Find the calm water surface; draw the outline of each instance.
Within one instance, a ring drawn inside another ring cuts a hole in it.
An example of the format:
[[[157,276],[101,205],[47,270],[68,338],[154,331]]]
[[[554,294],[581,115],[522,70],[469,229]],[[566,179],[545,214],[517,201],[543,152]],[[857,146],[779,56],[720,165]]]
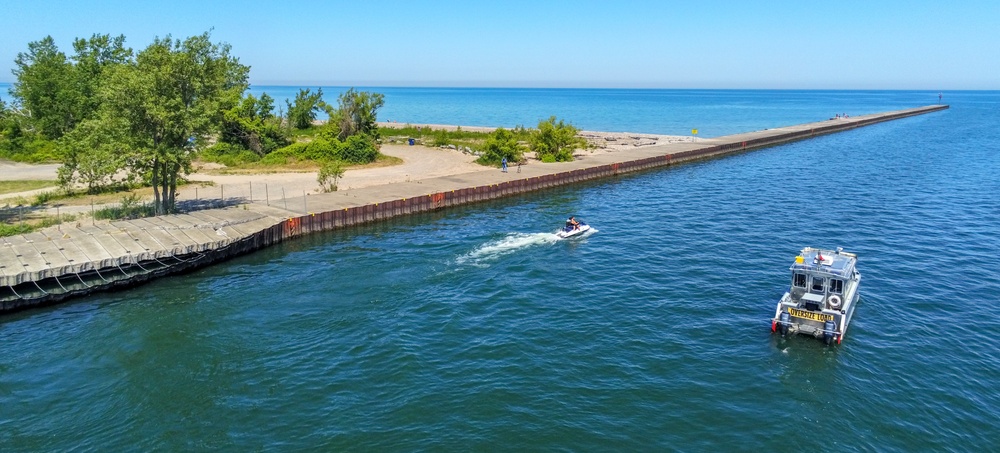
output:
[[[995,312],[1000,276],[1000,92],[944,93],[952,109],[726,158],[304,238],[199,271],[136,288],[0,318],[0,446],[3,451],[245,450],[647,450],[983,451],[1000,451],[999,322]],[[769,319],[789,280],[788,267],[803,246],[841,247],[859,254],[863,296],[845,343],[833,348],[806,337],[783,339],[771,335]],[[786,115],[761,92],[722,92],[706,92],[688,111],[716,109],[722,117],[752,116],[722,132],[795,124],[841,110],[859,114],[934,103],[937,94],[909,92],[793,92]],[[556,241],[553,233],[571,212],[600,230],[581,240]],[[592,127],[665,133],[669,130],[627,127],[627,118],[603,118]],[[493,124],[507,120],[442,116],[424,122]],[[872,108],[857,113],[834,100]],[[640,90],[634,104],[649,103]],[[675,124],[688,120],[665,112]]]
[[[637,132],[673,135],[689,135],[697,128],[699,136],[713,137],[823,120],[839,114],[857,115],[909,108],[937,103],[939,92],[905,91],[724,90],[606,89],[537,89],[361,87],[357,89],[384,94],[386,104],[379,112],[380,120],[410,123],[449,124],[511,128],[520,125],[531,127],[554,115],[584,130]],[[258,96],[266,92],[276,100],[275,107],[287,111],[286,100],[293,100],[300,89],[316,91],[318,87],[252,86],[250,92]],[[324,99],[334,105],[345,87],[323,87]],[[952,93],[946,93],[948,102],[953,102]],[[954,93],[962,97],[968,93]]]

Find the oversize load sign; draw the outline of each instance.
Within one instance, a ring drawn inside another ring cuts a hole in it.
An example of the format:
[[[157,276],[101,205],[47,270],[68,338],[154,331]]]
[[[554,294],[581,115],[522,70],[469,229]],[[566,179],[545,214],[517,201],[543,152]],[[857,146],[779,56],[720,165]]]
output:
[[[789,307],[788,311],[791,316],[799,318],[807,319],[820,322],[831,321],[835,318],[833,315],[820,313],[814,313],[809,311],[801,310]]]

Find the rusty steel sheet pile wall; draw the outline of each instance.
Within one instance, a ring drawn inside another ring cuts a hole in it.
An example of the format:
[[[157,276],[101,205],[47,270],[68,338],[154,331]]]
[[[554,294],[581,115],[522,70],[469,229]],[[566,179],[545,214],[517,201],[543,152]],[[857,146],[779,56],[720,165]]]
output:
[[[466,188],[333,211],[312,214],[287,220],[284,237],[288,238],[304,234],[380,221],[395,217],[491,200],[586,181],[653,169],[695,160],[748,151],[851,129],[877,123],[949,108],[945,106],[931,106],[925,108],[908,110],[849,122],[818,126],[796,131],[791,131],[758,138],[738,141],[640,159],[513,180],[496,184]]]

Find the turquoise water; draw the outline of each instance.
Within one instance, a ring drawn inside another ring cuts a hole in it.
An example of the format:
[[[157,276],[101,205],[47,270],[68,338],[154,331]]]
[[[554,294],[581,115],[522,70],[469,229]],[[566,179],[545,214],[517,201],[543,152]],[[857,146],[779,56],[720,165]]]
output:
[[[714,137],[823,120],[842,114],[857,115],[909,108],[938,103],[938,92],[922,91],[834,91],[758,90],[568,89],[406,88],[362,87],[357,89],[382,93],[385,97],[385,105],[379,112],[379,120],[406,123],[454,124],[473,126],[532,127],[553,115],[585,130],[636,132],[673,135],[690,135],[694,128],[701,137]],[[294,98],[300,87],[253,86],[250,91],[256,95],[266,92],[276,99],[276,107],[285,107],[285,100]],[[324,99],[335,105],[343,87],[324,87]],[[953,93],[946,93],[945,101],[950,102]]]
[[[0,318],[0,443],[4,451],[245,450],[618,450],[998,451],[1000,322],[993,312],[1000,289],[1000,179],[1000,92],[944,93],[949,110],[724,158],[304,238],[195,272],[136,288]],[[789,280],[788,267],[802,246],[842,247],[859,255],[863,295],[848,335],[838,348],[804,337],[782,339],[771,335],[769,319]],[[790,92],[787,119],[770,99],[782,92],[707,92],[678,111],[717,111],[720,118],[751,117],[725,134],[754,123],[772,127],[800,122],[804,112],[857,114],[923,105],[927,92]],[[552,235],[571,212],[600,230],[580,240],[556,241]],[[423,120],[415,112],[409,122],[492,124],[493,119],[444,115]],[[543,89],[537,102],[562,117],[561,103],[578,105],[571,92],[548,99]],[[626,104],[610,118],[594,118],[594,125],[629,124]],[[468,112],[496,101],[468,93]],[[510,107],[501,123],[530,115]],[[668,132],[645,127],[622,127],[639,132]],[[638,90],[634,104],[652,103]],[[663,113],[675,125],[688,119]]]

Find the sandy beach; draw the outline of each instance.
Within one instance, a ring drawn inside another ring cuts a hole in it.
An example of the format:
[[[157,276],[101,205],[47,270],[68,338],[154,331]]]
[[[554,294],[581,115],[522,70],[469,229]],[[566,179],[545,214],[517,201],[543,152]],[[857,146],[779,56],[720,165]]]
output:
[[[402,164],[383,167],[348,169],[338,183],[339,191],[483,171],[490,171],[494,169],[474,163],[477,156],[448,148],[388,143],[381,146],[382,154],[402,159]],[[316,171],[275,173],[249,173],[227,174],[213,163],[199,167],[186,178],[193,182],[204,182],[209,184],[192,184],[178,188],[177,201],[221,198],[255,200],[275,200],[284,197],[294,197],[320,192]],[[590,145],[588,149],[577,150],[574,155],[577,160],[585,160],[590,156],[607,153],[624,153],[646,147],[670,143],[702,141],[693,137],[617,132],[580,131],[579,135],[587,140]],[[54,180],[59,166],[54,164],[32,165],[0,161],[0,180]],[[424,128],[452,130],[460,129],[481,132],[490,132],[496,128],[465,126],[409,123],[405,125]],[[18,197],[32,197],[51,188],[0,195],[0,202]],[[526,153],[527,165],[543,165],[530,153]],[[403,123],[383,123],[379,127],[403,127]]]

